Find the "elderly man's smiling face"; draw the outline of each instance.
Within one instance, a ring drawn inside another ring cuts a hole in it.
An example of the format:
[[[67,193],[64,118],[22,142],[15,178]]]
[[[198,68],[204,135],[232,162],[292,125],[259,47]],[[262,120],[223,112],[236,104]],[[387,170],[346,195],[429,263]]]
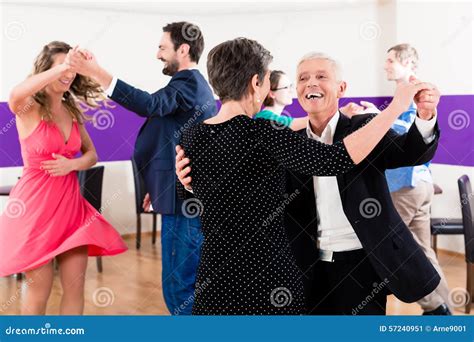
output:
[[[303,109],[309,114],[323,114],[330,115],[335,113],[338,109],[338,99],[343,96],[346,88],[346,83],[340,80],[337,69],[333,61],[326,59],[321,59],[317,58],[304,61],[300,63],[297,69],[297,92],[298,100]]]

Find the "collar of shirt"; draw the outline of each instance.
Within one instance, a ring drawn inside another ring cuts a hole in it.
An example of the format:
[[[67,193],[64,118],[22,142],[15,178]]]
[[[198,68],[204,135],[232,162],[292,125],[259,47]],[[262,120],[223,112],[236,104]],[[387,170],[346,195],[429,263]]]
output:
[[[318,141],[320,141],[325,143],[332,144],[333,143],[333,139],[337,125],[340,115],[339,111],[337,111],[330,120],[320,136],[319,136],[313,132],[311,128],[310,122],[308,119],[307,129],[306,127],[307,136]]]

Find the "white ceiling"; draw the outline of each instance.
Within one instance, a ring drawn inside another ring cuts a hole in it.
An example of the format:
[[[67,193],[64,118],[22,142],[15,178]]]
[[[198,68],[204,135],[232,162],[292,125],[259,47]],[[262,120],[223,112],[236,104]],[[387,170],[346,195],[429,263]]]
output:
[[[67,0],[59,1],[37,1],[15,0],[17,1],[0,0],[2,6],[48,7],[86,9],[111,11],[143,13],[152,14],[186,15],[190,14],[207,15],[226,14],[249,13],[268,13],[287,12],[310,11],[341,8],[349,6],[365,6],[377,2],[381,3],[391,1],[389,0],[367,1],[346,0],[332,1],[324,0],[317,0],[297,2],[255,1],[248,0],[239,2],[229,1],[176,1],[172,2],[158,1],[119,1],[113,0],[91,1],[92,0],[76,1]]]

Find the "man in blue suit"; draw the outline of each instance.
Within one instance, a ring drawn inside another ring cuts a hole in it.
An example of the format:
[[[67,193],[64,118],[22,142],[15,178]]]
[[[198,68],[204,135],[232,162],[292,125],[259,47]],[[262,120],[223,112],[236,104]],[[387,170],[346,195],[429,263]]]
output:
[[[162,282],[165,302],[171,314],[190,314],[194,297],[195,279],[202,241],[201,226],[198,215],[200,205],[196,199],[183,202],[176,194],[176,178],[174,166],[175,148],[184,129],[189,126],[212,117],[217,111],[212,91],[203,76],[196,68],[204,47],[204,39],[198,26],[185,22],[178,22],[165,25],[156,58],[164,63],[163,73],[172,77],[166,86],[151,94],[136,88],[113,76],[100,66],[90,52],[83,50],[70,53],[69,60],[82,74],[92,77],[105,89],[108,96],[117,103],[141,116],[147,118],[140,130],[135,145],[134,158],[143,177],[149,194],[145,197],[144,206],[149,207],[150,201],[154,210],[162,215]]]

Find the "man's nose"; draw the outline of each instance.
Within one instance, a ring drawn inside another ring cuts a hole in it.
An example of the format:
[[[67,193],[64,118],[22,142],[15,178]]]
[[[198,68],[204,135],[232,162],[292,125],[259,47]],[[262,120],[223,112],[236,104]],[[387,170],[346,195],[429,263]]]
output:
[[[317,87],[319,84],[319,82],[316,77],[312,77],[309,79],[308,86],[308,87],[312,88],[313,87]]]

